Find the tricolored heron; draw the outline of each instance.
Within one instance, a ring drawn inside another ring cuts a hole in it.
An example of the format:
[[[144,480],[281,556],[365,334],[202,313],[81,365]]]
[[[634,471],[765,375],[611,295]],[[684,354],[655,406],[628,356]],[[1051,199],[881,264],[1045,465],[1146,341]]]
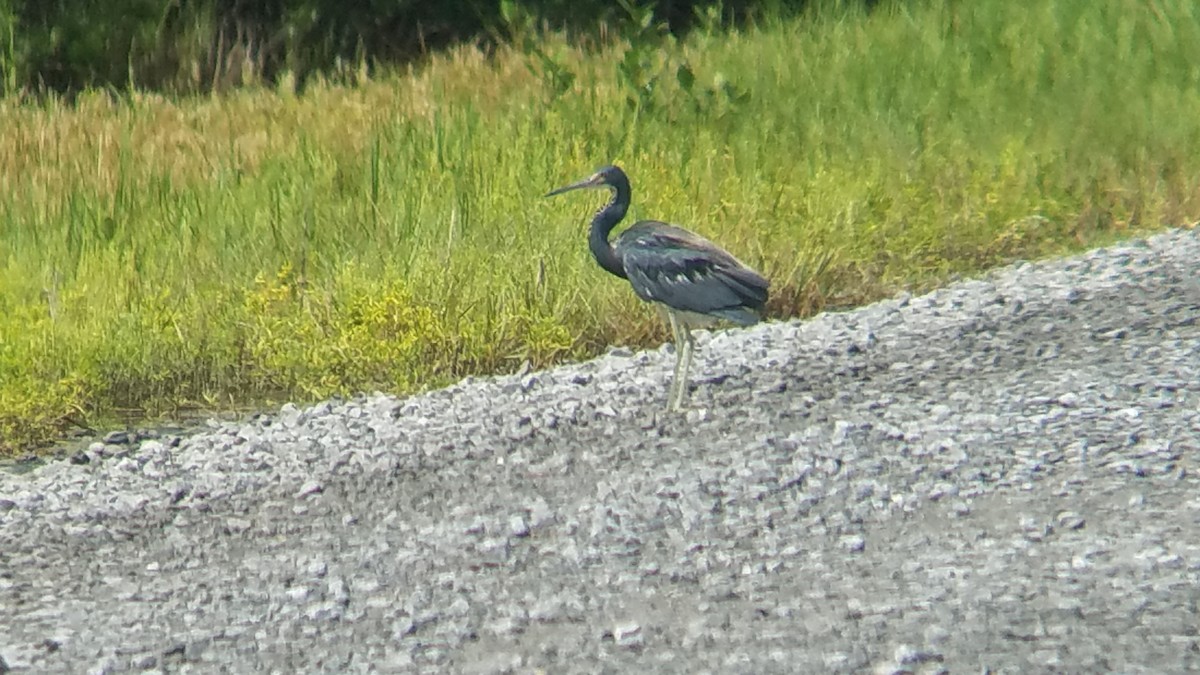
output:
[[[680,411],[687,387],[687,377],[694,345],[691,329],[721,318],[744,326],[756,323],[768,297],[768,280],[707,239],[676,226],[657,221],[640,221],[625,230],[610,244],[608,236],[627,213],[631,198],[630,182],[621,168],[610,164],[584,180],[551,191],[547,197],[582,188],[609,188],[612,192],[611,198],[592,218],[588,246],[599,265],[613,275],[627,279],[641,300],[658,304],[665,312],[671,326],[676,348],[676,364],[667,406],[668,411]]]

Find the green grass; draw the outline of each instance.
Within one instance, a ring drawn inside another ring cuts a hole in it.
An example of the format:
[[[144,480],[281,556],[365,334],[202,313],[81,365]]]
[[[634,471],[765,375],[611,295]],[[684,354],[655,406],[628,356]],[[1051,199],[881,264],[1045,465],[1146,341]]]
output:
[[[902,288],[920,288],[1012,259],[1056,254],[1156,228],[1195,223],[1200,207],[1200,15],[1189,0],[1017,3],[913,2],[871,13],[831,8],[737,32],[701,31],[677,45],[642,37],[587,51],[552,35],[490,57],[462,48],[412,70],[345,87],[315,86],[299,99],[284,91],[248,90],[212,99],[173,100],[139,92],[118,101],[93,93],[75,104],[0,102],[0,412],[0,450],[36,447],[73,426],[121,415],[177,414],[187,407],[234,407],[365,390],[414,391],[460,377],[585,357],[611,343],[650,344],[666,334],[656,315],[593,264],[585,247],[586,222],[601,196],[539,197],[611,160],[625,165],[635,186],[633,214],[681,223],[715,239],[772,278],[774,317],[801,316],[823,308],[868,301]]]

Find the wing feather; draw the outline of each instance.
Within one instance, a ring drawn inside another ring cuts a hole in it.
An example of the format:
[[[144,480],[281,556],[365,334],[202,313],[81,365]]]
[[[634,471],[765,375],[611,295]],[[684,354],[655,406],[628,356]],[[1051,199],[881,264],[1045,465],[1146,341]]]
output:
[[[715,316],[744,324],[754,323],[767,300],[769,284],[766,279],[708,240],[678,227],[655,221],[642,221],[625,231],[615,242],[614,248],[637,295],[644,300],[661,303],[676,309]]]

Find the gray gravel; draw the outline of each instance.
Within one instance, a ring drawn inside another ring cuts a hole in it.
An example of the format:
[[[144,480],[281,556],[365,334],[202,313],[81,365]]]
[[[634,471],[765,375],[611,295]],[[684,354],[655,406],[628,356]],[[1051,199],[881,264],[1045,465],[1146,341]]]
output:
[[[382,395],[296,408],[179,439],[117,438],[23,476],[0,474],[0,658],[0,672],[676,672],[1179,672],[1200,670],[1200,383],[1200,240],[1195,232],[1178,231],[1066,260],[1016,266],[921,297],[892,299],[860,310],[701,336],[689,413],[676,417],[661,412],[673,358],[667,348],[643,353],[615,352],[590,362],[522,376],[473,381],[406,400]]]

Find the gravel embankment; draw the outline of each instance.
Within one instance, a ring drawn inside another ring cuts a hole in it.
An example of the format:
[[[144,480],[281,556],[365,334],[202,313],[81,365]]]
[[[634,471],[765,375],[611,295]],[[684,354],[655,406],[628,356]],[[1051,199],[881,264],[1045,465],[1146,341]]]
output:
[[[1016,266],[918,298],[894,299],[851,312],[712,335],[696,354],[690,413],[670,417],[661,412],[673,358],[666,349],[632,355],[616,352],[595,361],[524,376],[476,381],[406,400],[382,396],[283,410],[248,424],[223,424],[188,438],[92,447],[87,464],[56,462],[25,476],[0,474],[0,672],[680,672],[1179,672],[1200,670],[1200,243],[1195,231],[1179,231],[1065,260]]]

